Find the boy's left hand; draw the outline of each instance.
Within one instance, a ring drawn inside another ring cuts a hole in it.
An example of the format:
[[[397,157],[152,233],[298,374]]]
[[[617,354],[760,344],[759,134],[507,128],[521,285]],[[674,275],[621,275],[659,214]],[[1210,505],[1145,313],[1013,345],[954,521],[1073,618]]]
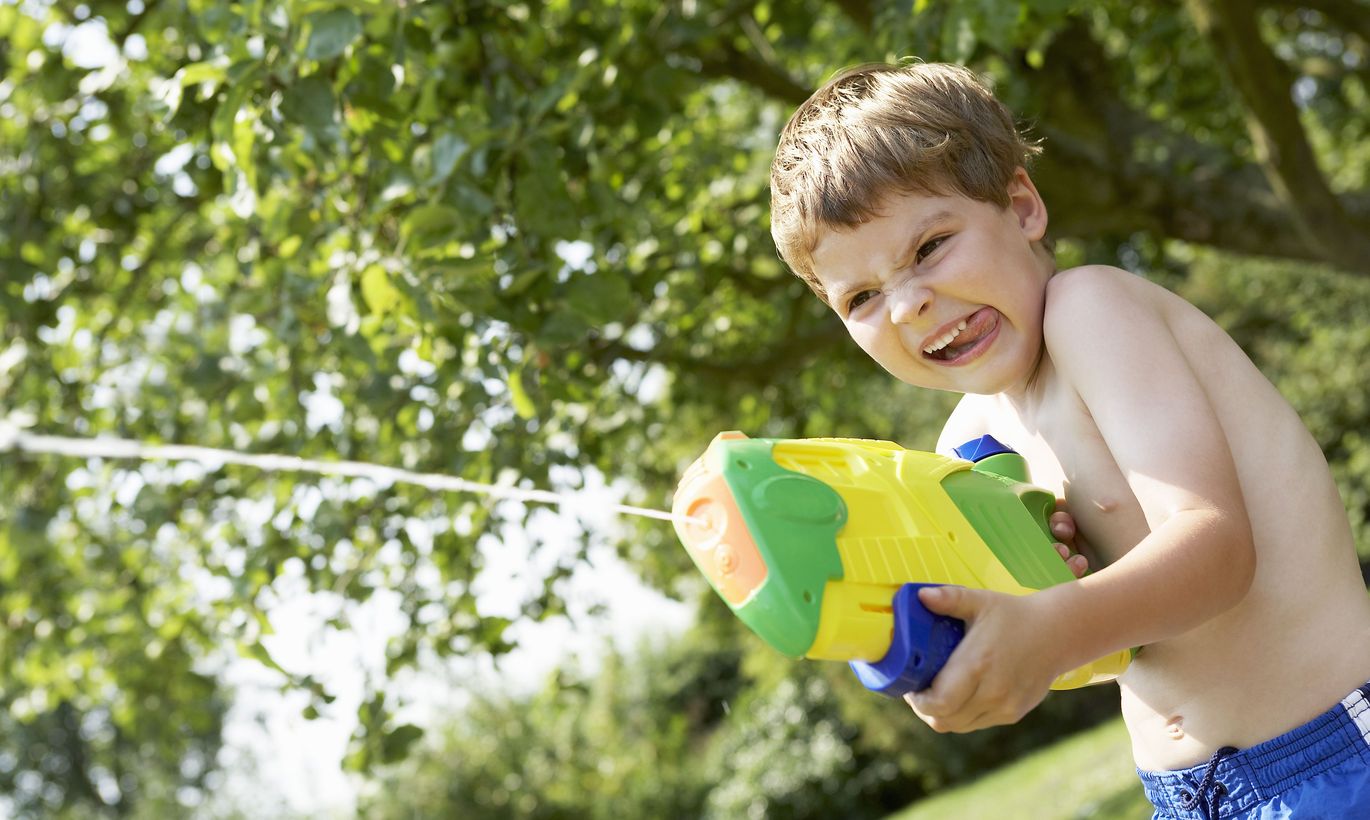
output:
[[[1064,500],[1057,499],[1056,510],[1049,518],[1050,531],[1057,540],[1054,547],[1077,579],[1082,577],[1089,571],[1089,561],[1083,550],[1083,539],[1080,539],[1073,516],[1066,510]]]
[[[962,732],[1015,723],[1041,702],[1059,672],[1048,638],[1052,633],[1042,603],[1033,595],[1019,596],[963,587],[947,586],[921,589],[919,598],[929,611],[965,620],[967,633],[929,688],[905,697],[919,717],[938,733]]]

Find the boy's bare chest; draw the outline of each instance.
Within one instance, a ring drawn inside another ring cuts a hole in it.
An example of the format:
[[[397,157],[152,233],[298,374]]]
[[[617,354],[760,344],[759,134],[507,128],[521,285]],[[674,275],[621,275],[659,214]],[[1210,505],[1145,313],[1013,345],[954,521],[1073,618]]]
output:
[[[1019,452],[1028,463],[1033,483],[1051,491],[1064,500],[1086,543],[1082,545],[1094,569],[1115,561],[1150,532],[1144,515],[1131,489],[1090,418],[1084,414],[1075,415],[1064,408],[1047,421],[1029,425],[1010,413],[994,419],[991,431],[996,437]]]

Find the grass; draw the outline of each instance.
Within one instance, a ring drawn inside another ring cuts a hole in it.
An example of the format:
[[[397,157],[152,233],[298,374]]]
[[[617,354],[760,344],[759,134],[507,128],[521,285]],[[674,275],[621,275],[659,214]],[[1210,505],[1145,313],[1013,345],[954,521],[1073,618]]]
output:
[[[1143,820],[1151,816],[1151,806],[1144,797],[1133,766],[1127,735],[1120,718],[1069,738],[994,771],[970,783],[917,802],[887,820],[1074,820],[1078,818],[1105,818],[1109,820]]]

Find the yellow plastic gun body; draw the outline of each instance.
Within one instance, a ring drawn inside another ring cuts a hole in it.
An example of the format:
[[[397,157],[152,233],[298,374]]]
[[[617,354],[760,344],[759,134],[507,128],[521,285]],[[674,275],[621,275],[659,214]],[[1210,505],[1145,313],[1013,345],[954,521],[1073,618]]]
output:
[[[1053,494],[1027,484],[1022,457],[987,437],[970,443],[980,449],[961,459],[908,450],[890,442],[848,439],[771,440],[724,432],[684,475],[674,500],[677,533],[697,566],[733,611],[768,643],[789,656],[850,661],[867,687],[895,696],[925,687],[961,636],[959,621],[929,614],[917,602],[915,585],[953,584],[1021,595],[1074,578],[1052,545],[1046,521],[1056,505]],[[1052,688],[1073,688],[1116,678],[1126,667],[1132,654],[1124,650],[1060,676]]]

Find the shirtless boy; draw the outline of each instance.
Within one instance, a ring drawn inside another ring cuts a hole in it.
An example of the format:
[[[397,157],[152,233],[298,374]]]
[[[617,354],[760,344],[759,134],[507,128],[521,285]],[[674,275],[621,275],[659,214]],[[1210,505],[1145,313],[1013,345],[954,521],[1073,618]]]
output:
[[[910,384],[965,394],[939,440],[940,452],[987,432],[1022,453],[1036,482],[1063,498],[1099,569],[1077,581],[1021,597],[955,587],[923,591],[927,608],[968,621],[968,634],[929,689],[909,698],[917,715],[938,732],[963,732],[1016,721],[1041,701],[1055,676],[1112,651],[1143,648],[1118,683],[1134,756],[1158,817],[1225,817],[1294,811],[1293,816],[1370,816],[1370,701],[1370,614],[1348,521],[1323,455],[1293,410],[1225,333],[1189,303],[1140,277],[1103,265],[1057,271],[1046,238],[1048,212],[1025,167],[1039,149],[1021,139],[1008,112],[971,72],[954,66],[916,64],[852,69],[829,82],[796,112],[782,134],[772,171],[773,235],[786,261],[841,318],[854,340],[892,375]]]

